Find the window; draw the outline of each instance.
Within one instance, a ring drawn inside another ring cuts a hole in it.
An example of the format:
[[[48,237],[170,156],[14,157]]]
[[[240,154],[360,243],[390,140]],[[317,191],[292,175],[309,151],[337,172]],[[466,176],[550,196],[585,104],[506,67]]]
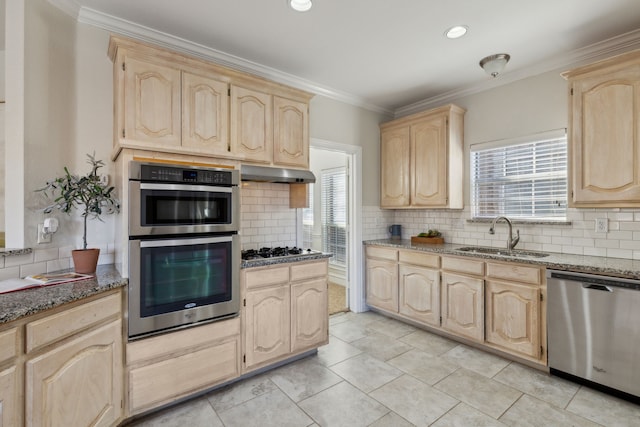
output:
[[[321,214],[322,228],[323,251],[333,253],[334,255],[329,262],[336,265],[346,266],[347,222],[347,175],[346,168],[340,167],[341,168],[330,169],[322,171],[321,185],[321,202],[322,210]]]
[[[503,141],[499,143],[485,143],[472,146],[470,154],[471,178],[471,208],[473,218],[492,218],[502,215],[512,218],[529,219],[566,220],[567,192],[567,142],[565,130],[561,132],[556,131],[522,140]]]

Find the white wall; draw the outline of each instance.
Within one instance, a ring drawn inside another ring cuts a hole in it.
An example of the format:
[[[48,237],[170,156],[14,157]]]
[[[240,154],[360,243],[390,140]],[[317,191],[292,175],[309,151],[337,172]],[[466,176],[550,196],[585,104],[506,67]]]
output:
[[[24,165],[19,161],[6,163],[13,168],[10,175],[24,199],[24,246],[34,248],[33,254],[7,258],[0,272],[1,279],[72,267],[70,251],[82,244],[82,224],[79,215],[68,216],[61,213],[53,214],[60,219],[60,227],[50,244],[36,244],[36,226],[46,217],[41,210],[49,201],[35,190],[42,187],[46,180],[62,174],[64,166],[68,166],[71,171],[82,174],[89,170],[85,154],[96,152],[96,157],[107,162],[107,172],[113,171],[110,155],[112,144],[112,65],[107,56],[108,34],[104,31],[77,22],[44,0],[24,1],[24,30],[25,36],[24,57]],[[101,248],[100,264],[113,262],[114,221],[117,217],[106,217],[104,222],[90,221],[88,239],[89,246]],[[11,201],[21,199],[12,195],[8,205],[7,217],[10,209],[19,210],[20,206],[11,205]]]
[[[379,200],[379,131],[379,124],[392,119],[387,116],[320,96],[315,96],[310,103],[310,137],[345,144],[363,146],[363,190],[362,201],[363,205],[379,206]]]

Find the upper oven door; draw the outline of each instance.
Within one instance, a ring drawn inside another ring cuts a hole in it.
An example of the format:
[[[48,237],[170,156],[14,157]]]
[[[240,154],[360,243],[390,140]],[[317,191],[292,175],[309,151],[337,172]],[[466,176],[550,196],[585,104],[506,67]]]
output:
[[[129,181],[130,204],[129,209],[129,236],[186,234],[221,232],[237,232],[239,228],[239,195],[237,186],[223,187],[204,185],[174,184],[164,183],[150,183],[135,181]]]

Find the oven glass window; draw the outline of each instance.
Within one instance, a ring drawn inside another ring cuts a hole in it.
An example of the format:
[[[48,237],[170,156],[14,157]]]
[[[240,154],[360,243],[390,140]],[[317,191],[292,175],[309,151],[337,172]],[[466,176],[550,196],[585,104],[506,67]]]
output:
[[[231,200],[232,194],[223,192],[189,191],[155,190],[141,190],[143,203],[142,203],[141,226],[184,225],[215,224],[232,224],[231,211],[232,205]]]
[[[140,303],[141,317],[152,316],[198,306],[217,303],[231,300],[231,264],[232,246],[231,242],[191,245],[141,248],[141,287]]]

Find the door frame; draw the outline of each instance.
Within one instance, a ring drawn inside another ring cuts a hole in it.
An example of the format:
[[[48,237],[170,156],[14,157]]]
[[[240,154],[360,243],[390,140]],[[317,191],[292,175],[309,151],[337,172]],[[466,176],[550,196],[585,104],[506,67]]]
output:
[[[347,255],[348,263],[348,301],[349,309],[354,312],[362,312],[368,310],[364,297],[363,274],[362,226],[362,147],[315,138],[310,138],[310,147],[323,150],[340,152],[347,156],[349,181],[348,188],[349,199],[348,204],[348,251]]]

